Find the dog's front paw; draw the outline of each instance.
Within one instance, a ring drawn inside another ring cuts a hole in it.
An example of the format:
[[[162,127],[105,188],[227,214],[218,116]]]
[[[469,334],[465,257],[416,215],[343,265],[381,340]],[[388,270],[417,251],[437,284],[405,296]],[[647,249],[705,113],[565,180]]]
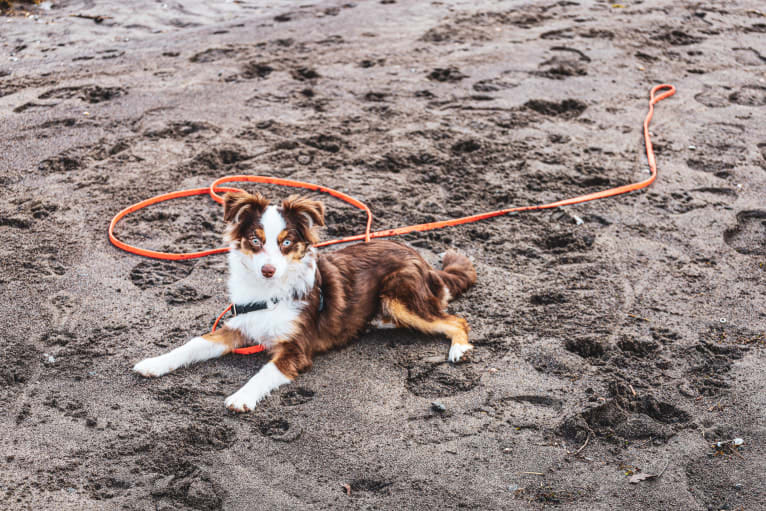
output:
[[[225,406],[229,409],[236,412],[244,412],[254,410],[258,402],[265,397],[273,390],[292,381],[281,372],[274,362],[269,362],[244,386],[225,400]]]
[[[258,402],[264,396],[259,393],[250,391],[245,388],[244,387],[226,399],[224,405],[230,410],[236,412],[246,412],[254,410]]]
[[[465,353],[470,350],[473,349],[473,345],[469,344],[453,344],[450,349],[448,356],[448,360],[453,363],[456,363],[460,361]]]
[[[145,377],[157,377],[162,376],[172,371],[173,369],[168,363],[167,358],[160,355],[159,357],[149,358],[142,361],[134,365],[133,370],[141,375]]]

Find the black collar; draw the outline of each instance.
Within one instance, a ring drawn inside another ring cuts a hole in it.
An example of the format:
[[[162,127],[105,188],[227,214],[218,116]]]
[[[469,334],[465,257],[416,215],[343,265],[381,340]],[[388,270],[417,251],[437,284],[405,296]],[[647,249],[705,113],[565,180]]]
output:
[[[243,314],[267,309],[269,307],[269,303],[276,305],[280,300],[279,298],[275,297],[267,301],[256,301],[245,304],[232,304],[231,312],[233,316],[237,316]],[[319,302],[318,311],[322,312],[324,308],[324,299],[321,287],[319,290]]]
[[[270,302],[276,305],[279,301],[279,299],[275,297],[267,301],[258,301],[252,302],[245,304],[232,304],[231,313],[235,316],[248,313],[267,309],[269,306],[269,302]]]

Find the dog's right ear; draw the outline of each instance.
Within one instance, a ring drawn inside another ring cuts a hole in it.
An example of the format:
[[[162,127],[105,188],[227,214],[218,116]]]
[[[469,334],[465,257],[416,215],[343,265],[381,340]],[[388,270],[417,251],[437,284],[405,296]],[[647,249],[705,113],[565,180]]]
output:
[[[261,215],[269,204],[269,200],[264,197],[259,193],[251,194],[244,192],[230,192],[225,194],[223,198],[224,212],[224,221],[228,223],[238,224],[241,219],[241,215],[246,212],[254,213]]]

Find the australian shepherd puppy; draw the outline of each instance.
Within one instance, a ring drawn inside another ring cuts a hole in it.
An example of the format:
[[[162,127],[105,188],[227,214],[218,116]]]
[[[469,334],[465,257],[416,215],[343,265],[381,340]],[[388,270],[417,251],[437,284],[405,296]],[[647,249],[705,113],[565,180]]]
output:
[[[311,366],[315,354],[348,344],[374,319],[396,327],[408,327],[430,334],[441,334],[452,340],[447,360],[457,363],[472,346],[468,341],[469,326],[464,319],[444,312],[448,302],[469,288],[476,280],[475,268],[466,256],[450,251],[443,256],[443,270],[434,269],[414,250],[400,243],[380,240],[356,244],[320,255],[312,245],[318,241],[316,229],[324,224],[324,206],[320,202],[303,197],[291,196],[279,205],[271,205],[264,196],[242,193],[228,193],[224,200],[225,240],[230,246],[228,287],[234,315],[215,331],[196,338],[166,354],[138,362],[133,369],[144,377],[158,377],[187,365],[227,354],[236,348],[257,343],[264,345],[270,352],[271,360],[239,390],[225,400],[225,407],[238,412],[253,410],[259,401],[279,386],[289,383]]]

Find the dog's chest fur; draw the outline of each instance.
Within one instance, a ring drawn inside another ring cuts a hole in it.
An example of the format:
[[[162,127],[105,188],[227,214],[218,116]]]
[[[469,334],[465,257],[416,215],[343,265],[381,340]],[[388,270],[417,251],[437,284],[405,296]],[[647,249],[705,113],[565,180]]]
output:
[[[236,316],[226,322],[227,327],[238,330],[244,334],[255,343],[260,344],[268,348],[281,341],[287,340],[296,331],[298,319],[302,310],[306,306],[306,302],[297,300],[283,300],[267,309]]]
[[[229,319],[226,323],[227,327],[238,330],[254,342],[269,348],[275,344],[287,340],[296,331],[300,314],[307,305],[307,301],[295,297],[307,296],[314,285],[317,268],[316,263],[316,251],[313,249],[304,259],[298,271],[288,272],[282,280],[267,280],[258,278],[253,269],[248,266],[244,255],[235,250],[229,252],[229,296],[232,303],[243,304],[259,301],[265,301],[269,304],[267,309],[242,314]],[[272,303],[271,299],[276,299],[278,303]]]

